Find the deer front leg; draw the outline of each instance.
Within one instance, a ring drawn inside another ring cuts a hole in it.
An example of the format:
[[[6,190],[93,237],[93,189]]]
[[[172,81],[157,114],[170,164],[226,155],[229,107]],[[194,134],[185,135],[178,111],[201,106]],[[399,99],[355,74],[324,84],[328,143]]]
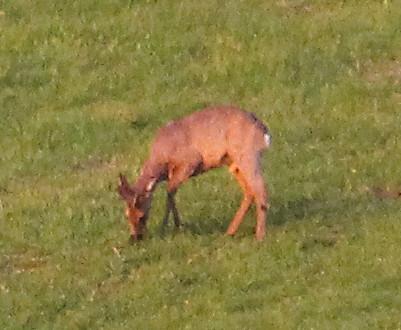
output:
[[[170,196],[169,192],[167,195],[166,204],[166,210],[165,214],[163,218],[162,224],[162,228],[166,227],[168,225],[168,221],[171,210]]]
[[[171,210],[173,213],[173,217],[174,223],[176,227],[180,227],[181,225],[180,217],[178,211],[176,207],[174,198],[176,192],[168,192],[167,195],[166,206],[166,210],[162,223],[162,229],[168,225],[168,221]]]
[[[173,193],[168,195],[170,199],[171,207],[171,209],[173,213],[173,217],[174,223],[177,228],[181,226],[181,222],[180,217],[178,211],[176,207],[175,200],[175,192]]]
[[[172,192],[168,192],[167,195],[167,201],[169,213],[170,213],[171,210],[173,213],[173,217],[174,223],[176,227],[180,227],[181,225],[180,217],[178,211],[176,207],[175,200],[175,195],[176,191]],[[166,221],[165,225],[166,224],[167,224],[168,219],[168,215]]]
[[[167,188],[167,209],[165,218],[163,221],[163,225],[167,224],[168,220],[168,216],[171,210],[173,214],[174,223],[177,228],[181,226],[181,222],[180,218],[175,202],[175,195],[177,190],[179,186],[191,176],[200,160],[196,159],[191,162],[184,165],[178,166],[171,166],[169,169]]]

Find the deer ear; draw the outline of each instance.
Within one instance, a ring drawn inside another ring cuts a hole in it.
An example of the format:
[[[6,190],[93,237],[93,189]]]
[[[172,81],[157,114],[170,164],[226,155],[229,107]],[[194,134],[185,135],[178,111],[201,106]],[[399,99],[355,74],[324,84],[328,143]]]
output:
[[[121,173],[119,175],[119,186],[129,186],[128,182],[125,176]]]
[[[120,197],[128,202],[132,202],[135,198],[136,194],[134,190],[130,187],[128,182],[125,176],[121,174],[120,173],[119,178],[118,192],[120,196]]]

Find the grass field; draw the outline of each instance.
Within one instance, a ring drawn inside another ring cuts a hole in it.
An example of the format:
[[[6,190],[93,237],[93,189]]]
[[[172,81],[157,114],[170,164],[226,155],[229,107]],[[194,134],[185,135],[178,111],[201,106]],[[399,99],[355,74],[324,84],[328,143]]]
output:
[[[112,0],[53,1],[0,0],[0,329],[87,329],[401,329],[401,200],[374,198],[369,188],[396,189],[401,187],[401,1],[314,1],[290,0],[122,1]],[[134,181],[146,156],[152,136],[160,125],[207,105],[230,103],[252,111],[270,127],[274,143],[263,159],[264,174],[272,197],[267,239],[262,243],[254,242],[253,229],[256,220],[252,209],[234,239],[222,235],[241,200],[241,191],[224,168],[196,177],[182,187],[176,200],[186,226],[178,234],[170,227],[163,236],[159,231],[165,200],[164,183],[156,191],[146,240],[137,245],[128,245],[128,229],[123,216],[123,204],[116,194],[117,173],[124,172]]]

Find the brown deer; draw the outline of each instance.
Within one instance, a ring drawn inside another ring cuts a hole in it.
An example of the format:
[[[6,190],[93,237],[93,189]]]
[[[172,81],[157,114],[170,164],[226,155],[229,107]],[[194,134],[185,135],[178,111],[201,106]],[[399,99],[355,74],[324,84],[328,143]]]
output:
[[[163,225],[167,224],[170,213],[172,212],[175,224],[178,228],[181,222],[175,203],[174,197],[179,186],[189,178],[211,169],[227,165],[243,190],[244,196],[240,206],[227,230],[226,235],[234,235],[253,201],[256,205],[257,218],[256,231],[256,240],[263,240],[265,233],[265,220],[268,207],[267,194],[261,169],[260,160],[262,151],[269,147],[271,138],[268,128],[251,113],[246,112],[235,107],[225,106],[223,107],[212,107],[201,110],[181,119],[169,123],[159,130],[152,145],[150,155],[142,168],[141,173],[134,186],[130,186],[124,176],[120,174],[120,181],[118,189],[119,194],[126,203],[126,215],[130,229],[131,239],[136,240],[142,239],[145,230],[153,192],[157,183],[163,180],[167,180],[167,198],[166,211],[163,221]]]

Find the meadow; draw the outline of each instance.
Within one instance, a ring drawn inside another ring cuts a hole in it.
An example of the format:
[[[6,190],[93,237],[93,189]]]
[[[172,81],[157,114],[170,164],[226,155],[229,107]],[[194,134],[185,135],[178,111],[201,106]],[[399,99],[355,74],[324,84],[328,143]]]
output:
[[[401,190],[401,0],[332,1],[274,0],[225,1],[87,0],[50,1],[0,0],[0,329],[401,329],[401,199],[376,197],[372,190]],[[223,235],[241,200],[242,192],[224,167],[189,180],[177,193],[177,203],[185,225],[178,233],[170,226],[164,234],[159,231],[165,204],[165,183],[156,190],[146,240],[130,246],[122,204],[116,192],[118,173],[125,173],[132,182],[139,172],[157,127],[207,105],[234,104],[253,112],[269,126],[273,136],[272,148],[263,157],[263,167],[271,198],[266,241],[254,242],[254,210],[249,213],[235,238]]]

